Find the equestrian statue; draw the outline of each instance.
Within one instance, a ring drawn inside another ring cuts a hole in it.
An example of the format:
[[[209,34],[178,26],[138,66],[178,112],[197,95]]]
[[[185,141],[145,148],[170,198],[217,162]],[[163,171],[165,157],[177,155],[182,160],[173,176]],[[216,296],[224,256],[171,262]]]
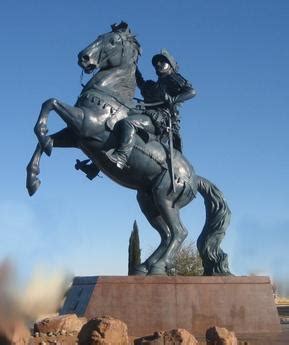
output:
[[[83,88],[74,106],[70,106],[55,98],[49,99],[43,103],[34,131],[38,139],[38,143],[27,168],[26,186],[31,197],[39,187],[40,160],[43,152],[50,157],[53,147],[72,147],[81,149],[88,159],[76,162],[75,168],[84,172],[89,179],[95,178],[100,171],[122,186],[136,190],[138,203],[144,215],[155,230],[159,233],[161,240],[156,250],[142,263],[135,268],[135,275],[167,275],[172,268],[176,256],[188,233],[180,218],[180,209],[194,199],[198,192],[204,197],[206,212],[206,222],[197,242],[197,247],[201,257],[205,275],[230,275],[227,256],[220,247],[230,220],[230,211],[222,194],[215,185],[206,179],[196,174],[192,166],[183,155],[180,128],[179,105],[195,96],[195,91],[191,85],[178,71],[178,66],[175,60],[167,50],[163,49],[151,59],[157,75],[157,81],[145,80],[137,66],[138,58],[141,52],[140,45],[126,23],[122,22],[111,26],[111,31],[100,36],[92,43],[78,54],[78,63],[85,73],[93,75]],[[53,110],[60,116],[67,126],[59,132],[48,135],[48,115]],[[140,89],[143,100],[134,98],[136,86]]]

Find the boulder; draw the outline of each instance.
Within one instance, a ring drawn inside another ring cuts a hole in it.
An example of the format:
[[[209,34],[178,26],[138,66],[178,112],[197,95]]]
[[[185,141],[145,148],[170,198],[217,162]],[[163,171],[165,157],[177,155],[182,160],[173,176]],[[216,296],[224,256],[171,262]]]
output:
[[[87,319],[83,317],[82,318],[78,318],[75,314],[69,314],[65,315],[57,316],[46,318],[34,324],[34,332],[36,333],[55,334],[60,334],[64,332],[69,333],[78,333],[81,329],[83,325],[87,322]]]
[[[79,334],[79,344],[82,345],[128,345],[129,343],[127,328],[125,323],[117,319],[107,316],[96,318],[90,320],[84,325]]]
[[[215,326],[210,328],[206,331],[206,339],[207,345],[237,345],[238,342],[234,332],[230,331],[225,328]]]
[[[141,338],[135,340],[135,345],[167,345],[172,344],[176,345],[180,344],[185,345],[196,345],[199,343],[198,342],[194,336],[190,333],[184,329],[174,329],[172,330],[156,332],[151,336],[149,336]]]

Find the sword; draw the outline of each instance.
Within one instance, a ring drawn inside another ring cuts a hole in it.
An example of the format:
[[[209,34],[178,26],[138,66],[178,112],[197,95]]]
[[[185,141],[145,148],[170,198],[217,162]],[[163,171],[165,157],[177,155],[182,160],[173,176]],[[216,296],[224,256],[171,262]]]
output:
[[[174,175],[173,153],[173,142],[172,123],[171,118],[174,113],[175,112],[172,104],[169,104],[170,111],[169,114],[169,125],[167,128],[167,130],[169,134],[169,156],[170,160],[169,165],[169,169],[171,177],[173,192],[176,192],[175,182]],[[150,103],[146,103],[142,100],[138,98],[134,98],[138,103],[144,106],[155,106],[164,104],[166,103],[162,101],[160,102]]]
[[[169,153],[170,159],[170,172],[172,184],[173,192],[176,192],[175,181],[174,174],[174,170],[173,147],[173,137],[172,128],[171,113],[169,116],[169,127],[167,127],[167,129],[169,133],[169,149],[170,155]]]

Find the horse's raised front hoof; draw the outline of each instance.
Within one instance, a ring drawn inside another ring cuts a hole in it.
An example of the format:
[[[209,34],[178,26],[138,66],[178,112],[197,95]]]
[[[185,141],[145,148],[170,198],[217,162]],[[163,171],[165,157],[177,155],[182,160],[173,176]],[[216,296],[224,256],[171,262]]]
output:
[[[45,137],[42,141],[42,146],[43,150],[47,156],[50,156],[52,152],[53,144],[53,139],[50,137],[49,136]]]
[[[148,271],[145,265],[143,264],[136,266],[134,270],[133,275],[142,276],[146,276],[148,273]]]
[[[32,179],[34,180],[28,181],[27,180],[26,187],[30,196],[34,195],[35,193],[38,189],[41,183],[41,181],[37,178]]]

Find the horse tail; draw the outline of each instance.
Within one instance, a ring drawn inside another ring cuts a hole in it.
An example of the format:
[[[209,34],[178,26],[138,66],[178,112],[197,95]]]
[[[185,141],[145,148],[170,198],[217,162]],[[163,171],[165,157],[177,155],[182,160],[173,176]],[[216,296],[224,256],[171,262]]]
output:
[[[197,190],[203,196],[206,210],[206,221],[202,231],[197,241],[197,247],[201,256],[204,269],[204,275],[212,276],[213,275],[231,275],[228,264],[227,254],[220,248],[220,244],[224,236],[230,221],[231,212],[227,204],[221,191],[212,183],[206,179],[200,176],[198,176]]]

